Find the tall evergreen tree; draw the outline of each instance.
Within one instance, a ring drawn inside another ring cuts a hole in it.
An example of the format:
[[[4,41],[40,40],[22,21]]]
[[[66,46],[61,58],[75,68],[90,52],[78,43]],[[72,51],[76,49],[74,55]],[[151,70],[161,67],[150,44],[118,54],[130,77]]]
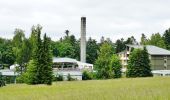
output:
[[[43,61],[42,62],[43,64],[40,71],[41,73],[42,71],[41,75],[42,79],[42,83],[50,85],[52,84],[52,79],[53,75],[52,70],[52,54],[50,48],[50,38],[47,37],[45,33],[44,37],[43,46],[42,50],[43,48],[42,56],[43,60],[42,58]]]
[[[97,41],[93,40],[95,39],[89,38],[87,42],[87,54],[86,59],[87,57],[87,63],[89,63],[94,64],[94,63],[98,56],[98,50],[99,48],[97,44]]]
[[[163,37],[165,44],[167,49],[170,50],[170,28],[164,32]]]
[[[50,48],[50,39],[46,37],[46,33],[44,36],[43,42],[41,39],[41,31],[42,27],[38,25],[35,30],[35,31],[37,35],[35,43],[35,47],[34,52],[32,59],[29,63],[28,65],[28,69],[26,75],[27,80],[26,78],[26,80],[28,84],[48,84],[48,85],[52,84],[52,56]]]

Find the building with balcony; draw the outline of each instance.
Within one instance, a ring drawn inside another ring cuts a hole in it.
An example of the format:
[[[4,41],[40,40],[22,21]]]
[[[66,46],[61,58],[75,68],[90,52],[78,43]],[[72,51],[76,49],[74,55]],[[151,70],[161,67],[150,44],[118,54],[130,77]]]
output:
[[[93,69],[93,64],[85,63],[75,60],[77,59],[67,58],[53,58],[53,72],[55,76],[62,75],[64,78],[64,80],[67,80],[67,77],[69,73],[73,79],[74,78],[78,80],[82,80],[82,74],[83,70],[87,70],[92,71]]]
[[[152,70],[170,70],[170,51],[156,46],[150,45],[146,45],[146,49],[148,50],[149,56],[151,67]],[[118,55],[120,58],[122,66],[123,71],[127,71],[126,70],[128,64],[129,56],[132,50],[135,49],[142,49],[145,47],[142,45],[126,45],[126,50],[122,52],[118,53]]]

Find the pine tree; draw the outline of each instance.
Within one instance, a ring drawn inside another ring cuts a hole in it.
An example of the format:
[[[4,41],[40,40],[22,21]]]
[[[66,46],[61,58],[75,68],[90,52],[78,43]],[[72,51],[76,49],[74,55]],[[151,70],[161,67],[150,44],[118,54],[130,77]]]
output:
[[[35,48],[33,50],[32,60],[29,62],[28,67],[26,74],[26,83],[29,84],[41,84],[41,79],[42,81],[40,69],[42,65],[42,41],[40,35],[41,37],[41,31],[42,27],[38,25],[34,30],[35,33],[36,31],[37,36],[35,40]]]
[[[42,72],[44,73],[42,73],[43,79],[43,83],[46,84],[51,85],[52,83],[52,79],[53,75],[52,70],[52,54],[50,48],[50,38],[47,37],[45,33],[44,37],[43,46],[43,52],[42,56],[43,60]]]
[[[143,72],[144,76],[152,76],[151,69],[150,61],[148,52],[145,46],[143,50],[142,49],[143,59],[143,65],[144,69]]]
[[[41,31],[42,27],[41,26],[37,26],[35,30],[33,31],[37,32],[37,36],[35,40],[36,40],[35,43],[35,48],[33,49],[34,51],[32,58],[33,59],[29,62],[28,67],[28,69],[26,75],[26,82],[29,84],[46,84],[51,85],[52,83],[52,76],[53,78],[52,73],[53,75],[52,70],[52,54],[50,48],[50,38],[47,37],[45,33],[43,40],[41,40]]]
[[[165,44],[167,49],[170,50],[170,28],[164,32],[163,37]]]

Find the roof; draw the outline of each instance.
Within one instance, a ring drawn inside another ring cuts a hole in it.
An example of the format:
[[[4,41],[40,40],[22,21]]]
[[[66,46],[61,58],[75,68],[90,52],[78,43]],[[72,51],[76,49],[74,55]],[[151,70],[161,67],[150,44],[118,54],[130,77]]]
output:
[[[2,69],[1,71],[0,69],[0,73],[5,76],[17,76],[19,74],[15,72],[15,71],[7,69]]]
[[[162,48],[150,45],[147,45],[146,47],[148,51],[149,54],[152,55],[170,55],[170,51]]]
[[[53,60],[54,63],[56,63],[66,62],[71,63],[77,63],[77,60],[75,59],[65,57],[63,58],[58,58],[54,57]]]
[[[147,49],[149,54],[152,55],[170,55],[170,51],[156,46],[150,45],[146,45],[146,49]],[[127,46],[135,48],[141,48],[141,49],[145,46],[141,45],[125,45]]]
[[[152,73],[155,74],[170,74],[170,70],[153,70]]]
[[[58,58],[54,57],[53,59],[53,63],[76,63],[81,66],[93,66],[93,64],[85,63],[78,61],[75,59],[65,57],[63,58]]]

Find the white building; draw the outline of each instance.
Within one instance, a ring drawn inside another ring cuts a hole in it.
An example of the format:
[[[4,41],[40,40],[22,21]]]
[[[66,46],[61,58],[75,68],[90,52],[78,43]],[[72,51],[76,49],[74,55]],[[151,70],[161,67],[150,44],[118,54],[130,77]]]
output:
[[[85,63],[75,60],[77,59],[67,58],[53,58],[53,71],[54,75],[63,75],[65,81],[66,79],[67,81],[67,75],[70,74],[72,78],[74,78],[78,80],[82,80],[82,71],[84,70],[88,70],[92,71],[93,69],[93,64]]]

